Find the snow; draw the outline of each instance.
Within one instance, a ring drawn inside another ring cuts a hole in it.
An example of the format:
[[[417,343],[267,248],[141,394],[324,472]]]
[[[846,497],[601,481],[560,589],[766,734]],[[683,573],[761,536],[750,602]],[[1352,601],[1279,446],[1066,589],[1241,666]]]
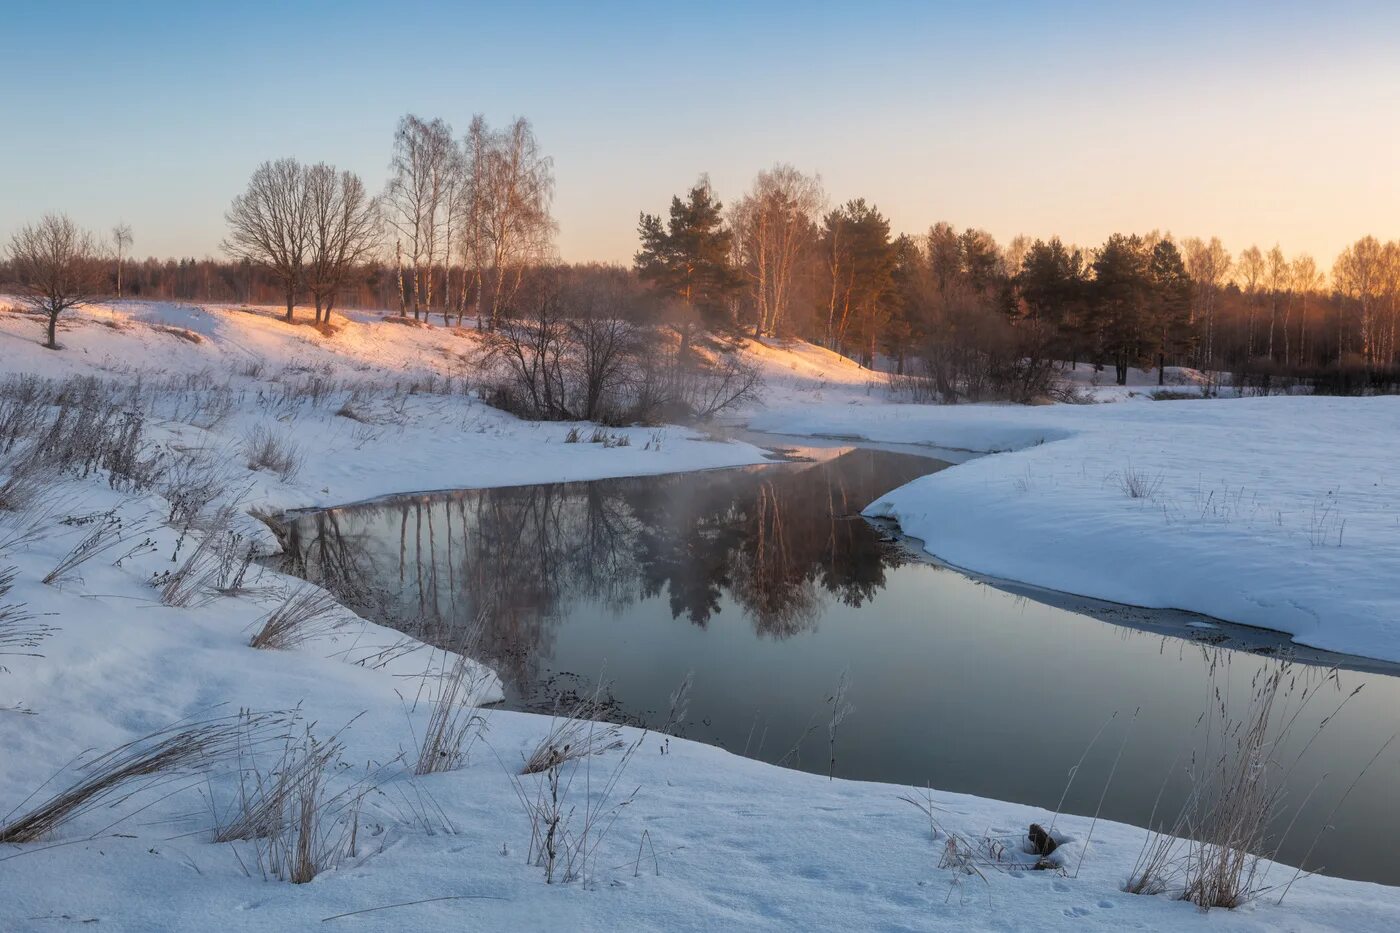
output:
[[[517,765],[551,727],[548,717],[495,710],[464,768],[417,778],[403,765],[429,715],[418,696],[424,671],[448,660],[344,610],[336,629],[288,651],[250,649],[249,630],[294,580],[261,570],[247,592],[184,608],[162,606],[147,581],[194,545],[166,523],[169,505],[154,493],[120,494],[96,474],[45,491],[43,535],[0,556],[19,571],[10,601],[57,629],[33,657],[3,657],[0,708],[21,704],[33,714],[0,713],[0,814],[7,813],[85,749],[106,749],[210,709],[297,709],[322,737],[343,728],[344,764],[327,778],[341,787],[373,771],[377,788],[364,802],[355,857],[304,886],[263,879],[251,843],[212,844],[213,816],[237,797],[237,776],[222,770],[86,814],[42,843],[0,846],[0,928],[25,932],[93,922],[102,930],[485,929],[1043,929],[1382,930],[1400,927],[1400,890],[1325,877],[1299,879],[1281,906],[1272,898],[1208,915],[1166,896],[1131,896],[1120,889],[1143,840],[1139,829],[1024,806],[929,790],[942,829],[972,839],[1005,836],[1012,852],[1031,821],[1056,825],[1062,871],[983,870],[984,878],[939,867],[948,835],[931,838],[928,820],[900,797],[925,791],[823,778],[759,763],[689,741],[621,732],[636,747],[613,800],[629,799],[598,844],[588,881],[546,886],[542,870],[525,862],[531,828],[517,795]],[[1391,644],[1374,619],[1396,617],[1379,581],[1394,574],[1394,498],[1380,466],[1395,453],[1393,404],[1317,400],[1152,403],[1137,400],[1089,407],[923,409],[886,403],[880,378],[815,347],[755,347],[770,382],[769,408],[750,414],[757,427],[1016,453],[972,460],[891,494],[880,507],[948,559],[990,572],[1031,573],[1030,554],[1052,560],[1074,589],[1114,585],[1122,597],[1149,595],[1247,608],[1268,582],[1276,604],[1314,605],[1347,573],[1348,588],[1306,638]],[[37,348],[35,320],[0,313],[0,374],[95,375],[141,385],[152,443],[207,452],[224,464],[226,497],[269,509],[351,501],[395,492],[652,473],[758,462],[763,452],[746,443],[712,441],[684,428],[626,429],[631,447],[563,443],[569,425],[528,425],[459,391],[474,376],[471,333],[405,326],[354,312],[333,337],[278,321],[271,311],[123,302],[65,319],[58,353]],[[111,511],[152,544],[113,565],[125,547],[97,556],[52,586],[39,581],[92,527],[59,520]],[[305,461],[289,481],[248,467],[241,440],[260,424],[298,443]],[[1342,547],[1297,541],[1307,500],[1333,487],[1347,522]],[[580,809],[624,760],[618,748],[579,765],[569,798]],[[1129,455],[1162,484],[1153,500],[1127,500],[1105,476]],[[1217,519],[1194,518],[1191,489],[1234,489],[1249,485]],[[337,385],[320,404],[301,397],[318,376]],[[493,674],[477,671],[480,700],[500,695]],[[243,515],[235,528],[266,542],[262,527]],[[1286,884],[1293,870],[1275,866],[1268,879]],[[346,912],[425,901],[327,921]],[[335,414],[348,403],[360,420]]]
[[[32,339],[38,325],[30,318],[0,314],[0,375],[33,372],[48,376],[95,375],[127,382],[196,379],[233,391],[236,404],[211,432],[169,417],[163,426],[174,443],[208,448],[237,461],[243,438],[260,423],[297,446],[305,459],[297,479],[278,483],[266,472],[252,476],[246,505],[267,510],[344,504],[396,493],[579,480],[745,465],[764,460],[763,452],[747,443],[714,443],[696,431],[676,427],[619,429],[610,433],[628,436],[629,446],[570,445],[564,457],[560,450],[573,424],[525,422],[482,403],[469,393],[475,388],[477,341],[470,332],[386,322],[380,315],[353,311],[329,340],[308,325],[286,325],[275,310],[128,302],[115,307],[99,306],[62,320],[59,353],[43,349]],[[282,395],[300,396],[314,380],[362,390],[348,405],[355,418],[335,415],[344,393],[322,406],[283,404]],[[199,336],[197,344],[159,327],[184,329]],[[443,379],[457,380],[450,394],[443,391]]]
[[[785,380],[748,422],[752,429],[798,435],[828,435],[988,454],[898,488],[870,506],[868,514],[890,517],[941,561],[982,574],[1136,606],[1183,609],[1234,622],[1288,632],[1301,645],[1389,661],[1400,657],[1400,488],[1392,469],[1400,455],[1400,398],[1328,398],[1286,397],[1153,401],[1144,396],[1109,404],[1032,406],[896,404],[848,367],[838,364],[823,372]],[[1132,480],[1142,487],[1136,499],[1126,489]]]

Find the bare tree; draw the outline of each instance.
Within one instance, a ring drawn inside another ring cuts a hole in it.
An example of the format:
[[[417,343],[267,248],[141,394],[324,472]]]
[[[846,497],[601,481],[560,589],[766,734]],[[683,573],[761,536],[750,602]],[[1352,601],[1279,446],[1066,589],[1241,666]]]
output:
[[[1186,268],[1193,284],[1192,322],[1200,328],[1201,338],[1198,343],[1198,365],[1205,369],[1213,364],[1216,351],[1215,343],[1217,310],[1220,294],[1232,267],[1231,257],[1218,238],[1212,237],[1209,242],[1196,238],[1186,239],[1184,246]]]
[[[131,246],[133,242],[133,234],[130,225],[123,223],[119,223],[112,229],[112,235],[116,257],[116,294],[119,299],[123,294],[123,263],[126,252]]]
[[[302,282],[310,239],[309,202],[307,180],[308,170],[294,159],[285,158],[274,162],[264,162],[254,173],[244,194],[236,196],[225,216],[231,232],[222,246],[232,257],[264,266],[281,285],[285,296],[287,321],[293,321],[295,301]]]
[[[556,226],[550,212],[554,186],[552,160],[541,153],[528,120],[521,118],[504,130],[492,132],[481,118],[475,118],[468,138],[466,176],[470,185],[466,195],[473,228],[464,234],[479,258],[481,280],[478,313],[484,326],[494,328],[520,286],[525,270],[549,255]]]
[[[47,214],[35,224],[22,227],[11,239],[8,251],[21,302],[47,316],[46,348],[57,350],[56,329],[59,316],[65,311],[88,302],[99,293],[102,279],[95,238],[91,233],[81,229],[65,214]]]
[[[457,325],[461,325],[469,303],[475,302],[479,307],[483,297],[484,281],[483,271],[489,262],[483,223],[485,186],[485,171],[488,160],[489,130],[483,117],[479,114],[474,116],[461,146],[463,165],[463,181],[459,197],[462,220],[457,247],[461,256],[464,274],[457,312]]]
[[[432,274],[440,257],[445,259],[448,245],[444,235],[461,169],[460,156],[453,140],[450,126],[440,119],[428,121],[409,113],[400,120],[395,136],[390,178],[384,198],[388,222],[397,232],[406,248],[412,271],[412,303],[415,319],[433,304]],[[407,297],[401,293],[401,312],[408,305]]]
[[[1267,342],[1267,355],[1271,361],[1274,357],[1275,333],[1278,323],[1278,312],[1281,299],[1286,301],[1288,291],[1291,285],[1291,270],[1280,247],[1276,244],[1266,256],[1265,282],[1270,298],[1270,315]],[[1286,317],[1284,327],[1286,332],[1287,322]]]
[[[307,186],[309,237],[306,276],[307,289],[313,297],[317,322],[329,321],[335,299],[356,266],[371,256],[379,244],[380,233],[378,201],[369,196],[361,179],[350,171],[339,172],[332,166],[320,163],[307,169]]]
[[[1385,305],[1385,321],[1377,323],[1377,359],[1385,365],[1393,365],[1396,359],[1397,339],[1400,335],[1400,243],[1389,241],[1383,245],[1381,260],[1380,289]]]
[[[1333,277],[1337,289],[1345,296],[1358,302],[1361,311],[1360,330],[1361,352],[1368,364],[1376,359],[1375,311],[1383,288],[1384,247],[1372,236],[1366,236],[1345,249],[1334,262]],[[1339,332],[1338,361],[1344,359],[1345,335]]]
[[[1247,300],[1247,344],[1246,355],[1251,358],[1255,356],[1255,341],[1256,320],[1260,289],[1265,277],[1266,265],[1264,255],[1257,246],[1252,245],[1240,253],[1235,268],[1238,283]]]
[[[778,164],[772,170],[760,172],[751,191],[737,203],[732,213],[731,225],[735,231],[738,257],[752,287],[755,309],[755,338],[777,332],[790,305],[797,271],[805,254],[813,247],[817,239],[816,220],[827,202],[819,176],[806,176],[790,165]]]
[[[1308,299],[1311,293],[1322,288],[1323,276],[1317,269],[1316,264],[1312,257],[1306,254],[1300,254],[1290,263],[1291,279],[1291,292],[1298,305],[1300,317],[1299,322],[1297,356],[1298,363],[1302,365],[1308,349],[1307,340],[1309,331],[1308,310]]]

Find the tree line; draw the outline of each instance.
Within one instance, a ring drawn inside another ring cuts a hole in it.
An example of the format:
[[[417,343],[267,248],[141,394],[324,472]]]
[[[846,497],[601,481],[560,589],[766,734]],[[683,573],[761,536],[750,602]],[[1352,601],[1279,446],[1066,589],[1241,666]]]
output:
[[[897,374],[918,370],[942,398],[1029,397],[1045,389],[1057,365],[1089,361],[1125,383],[1129,369],[1184,365],[1209,370],[1311,373],[1329,367],[1394,370],[1400,321],[1400,244],[1363,237],[1337,257],[1329,285],[1312,257],[1250,247],[1233,258],[1217,238],[1177,240],[1167,233],[1114,234],[1091,250],[1051,239],[1016,238],[1003,246],[984,230],[936,223],[921,235],[895,235],[879,208],[859,197],[828,209],[819,179],[783,165],[759,173],[751,188],[726,210],[705,179],[673,199],[667,216],[641,215],[636,271],[689,306],[712,327],[729,326],[760,337],[790,334],[812,340],[869,365],[885,361]]]
[[[703,176],[660,212],[639,215],[637,255],[628,269],[586,265],[564,268],[553,255],[553,168],[525,118],[495,129],[477,115],[459,137],[445,121],[408,114],[395,127],[387,180],[377,195],[353,172],[283,158],[260,165],[229,207],[223,259],[131,260],[132,229],[121,223],[104,239],[55,214],[20,229],[9,243],[0,277],[47,317],[49,344],[62,311],[99,295],[283,304],[291,320],[299,303],[311,303],[318,324],[337,306],[388,307],[405,316],[498,331],[505,320],[533,317],[569,318],[575,299],[596,310],[598,294],[613,294],[618,305],[608,313],[674,333],[682,356],[699,334],[807,338],[864,363],[913,377],[941,400],[1045,395],[1065,363],[1089,362],[1125,383],[1129,369],[1183,365],[1205,370],[1308,376],[1327,370],[1395,372],[1400,361],[1400,244],[1364,237],[1342,251],[1326,277],[1311,257],[1251,246],[1233,257],[1217,238],[1180,240],[1158,232],[1113,234],[1095,248],[1021,236],[1001,245],[985,230],[936,223],[920,234],[895,234],[880,207],[859,197],[831,206],[820,178],[781,164],[758,173],[750,187],[726,207]]]

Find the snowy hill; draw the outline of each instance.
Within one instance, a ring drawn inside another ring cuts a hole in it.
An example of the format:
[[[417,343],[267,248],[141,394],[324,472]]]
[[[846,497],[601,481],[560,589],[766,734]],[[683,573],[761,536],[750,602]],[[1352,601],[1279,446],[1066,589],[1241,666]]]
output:
[[[309,638],[280,650],[254,650],[248,640],[302,584],[254,564],[236,583],[237,542],[274,542],[246,512],[348,502],[395,492],[617,476],[757,463],[763,451],[677,427],[619,429],[629,445],[566,443],[570,425],[526,423],[475,400],[474,335],[353,312],[330,333],[279,321],[273,311],[136,302],[92,308],[65,318],[58,353],[39,348],[34,319],[0,312],[0,424],[17,433],[16,452],[64,406],[103,408],[109,432],[140,421],[130,456],[32,478],[0,515],[0,572],[15,571],[0,607],[21,605],[36,643],[0,661],[0,825],[86,774],[72,762],[85,749],[110,750],[171,725],[244,709],[291,710],[344,745],[326,786],[357,797],[354,845],[308,885],[277,882],[257,841],[212,842],[213,829],[245,795],[254,751],[245,749],[208,775],[186,772],[134,796],[112,795],[35,841],[0,843],[4,930],[47,930],[71,921],[113,930],[461,929],[1039,929],[1384,930],[1400,926],[1400,890],[1314,876],[1238,910],[1203,913],[1169,895],[1137,896],[1121,890],[1145,838],[1135,827],[944,792],[831,780],[761,764],[695,743],[620,729],[621,746],[583,760],[565,793],[577,811],[606,814],[579,883],[551,885],[526,858],[533,836],[528,804],[548,787],[518,765],[556,726],[546,717],[496,710],[461,768],[417,776],[410,765],[431,721],[433,691],[455,660],[332,606]],[[933,408],[889,403],[882,378],[818,347],[751,345],[769,383],[766,404],[743,415],[762,429],[1009,452],[973,460],[890,493],[879,506],[941,557],[979,570],[1130,602],[1177,605],[1292,630],[1309,643],[1400,659],[1394,580],[1400,570],[1400,491],[1386,479],[1400,435],[1395,400],[1130,401],[1091,406]],[[1030,823],[1052,824],[1060,848],[1045,871],[1023,851]],[[469,667],[472,699],[499,695],[491,672]],[[170,577],[186,570],[206,585],[184,599]],[[1286,885],[1295,871],[1267,865],[1269,884]],[[912,796],[933,808],[934,822],[900,798]],[[1137,475],[1146,495],[1123,491]]]

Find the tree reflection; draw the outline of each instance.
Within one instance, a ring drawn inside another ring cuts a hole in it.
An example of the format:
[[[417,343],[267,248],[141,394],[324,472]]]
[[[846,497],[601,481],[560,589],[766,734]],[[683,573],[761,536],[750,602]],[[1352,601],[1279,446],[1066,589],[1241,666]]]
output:
[[[615,611],[665,594],[671,616],[704,628],[728,603],[743,613],[760,636],[781,639],[815,628],[828,598],[859,607],[884,586],[886,569],[903,562],[899,552],[857,514],[877,496],[931,470],[931,460],[899,454],[854,449],[822,462],[584,483],[539,485],[397,499],[383,503],[310,514],[296,520],[286,546],[290,569],[336,591],[368,616],[446,648],[470,644],[515,683],[531,680],[550,656],[556,630],[572,606],[588,601]]]

